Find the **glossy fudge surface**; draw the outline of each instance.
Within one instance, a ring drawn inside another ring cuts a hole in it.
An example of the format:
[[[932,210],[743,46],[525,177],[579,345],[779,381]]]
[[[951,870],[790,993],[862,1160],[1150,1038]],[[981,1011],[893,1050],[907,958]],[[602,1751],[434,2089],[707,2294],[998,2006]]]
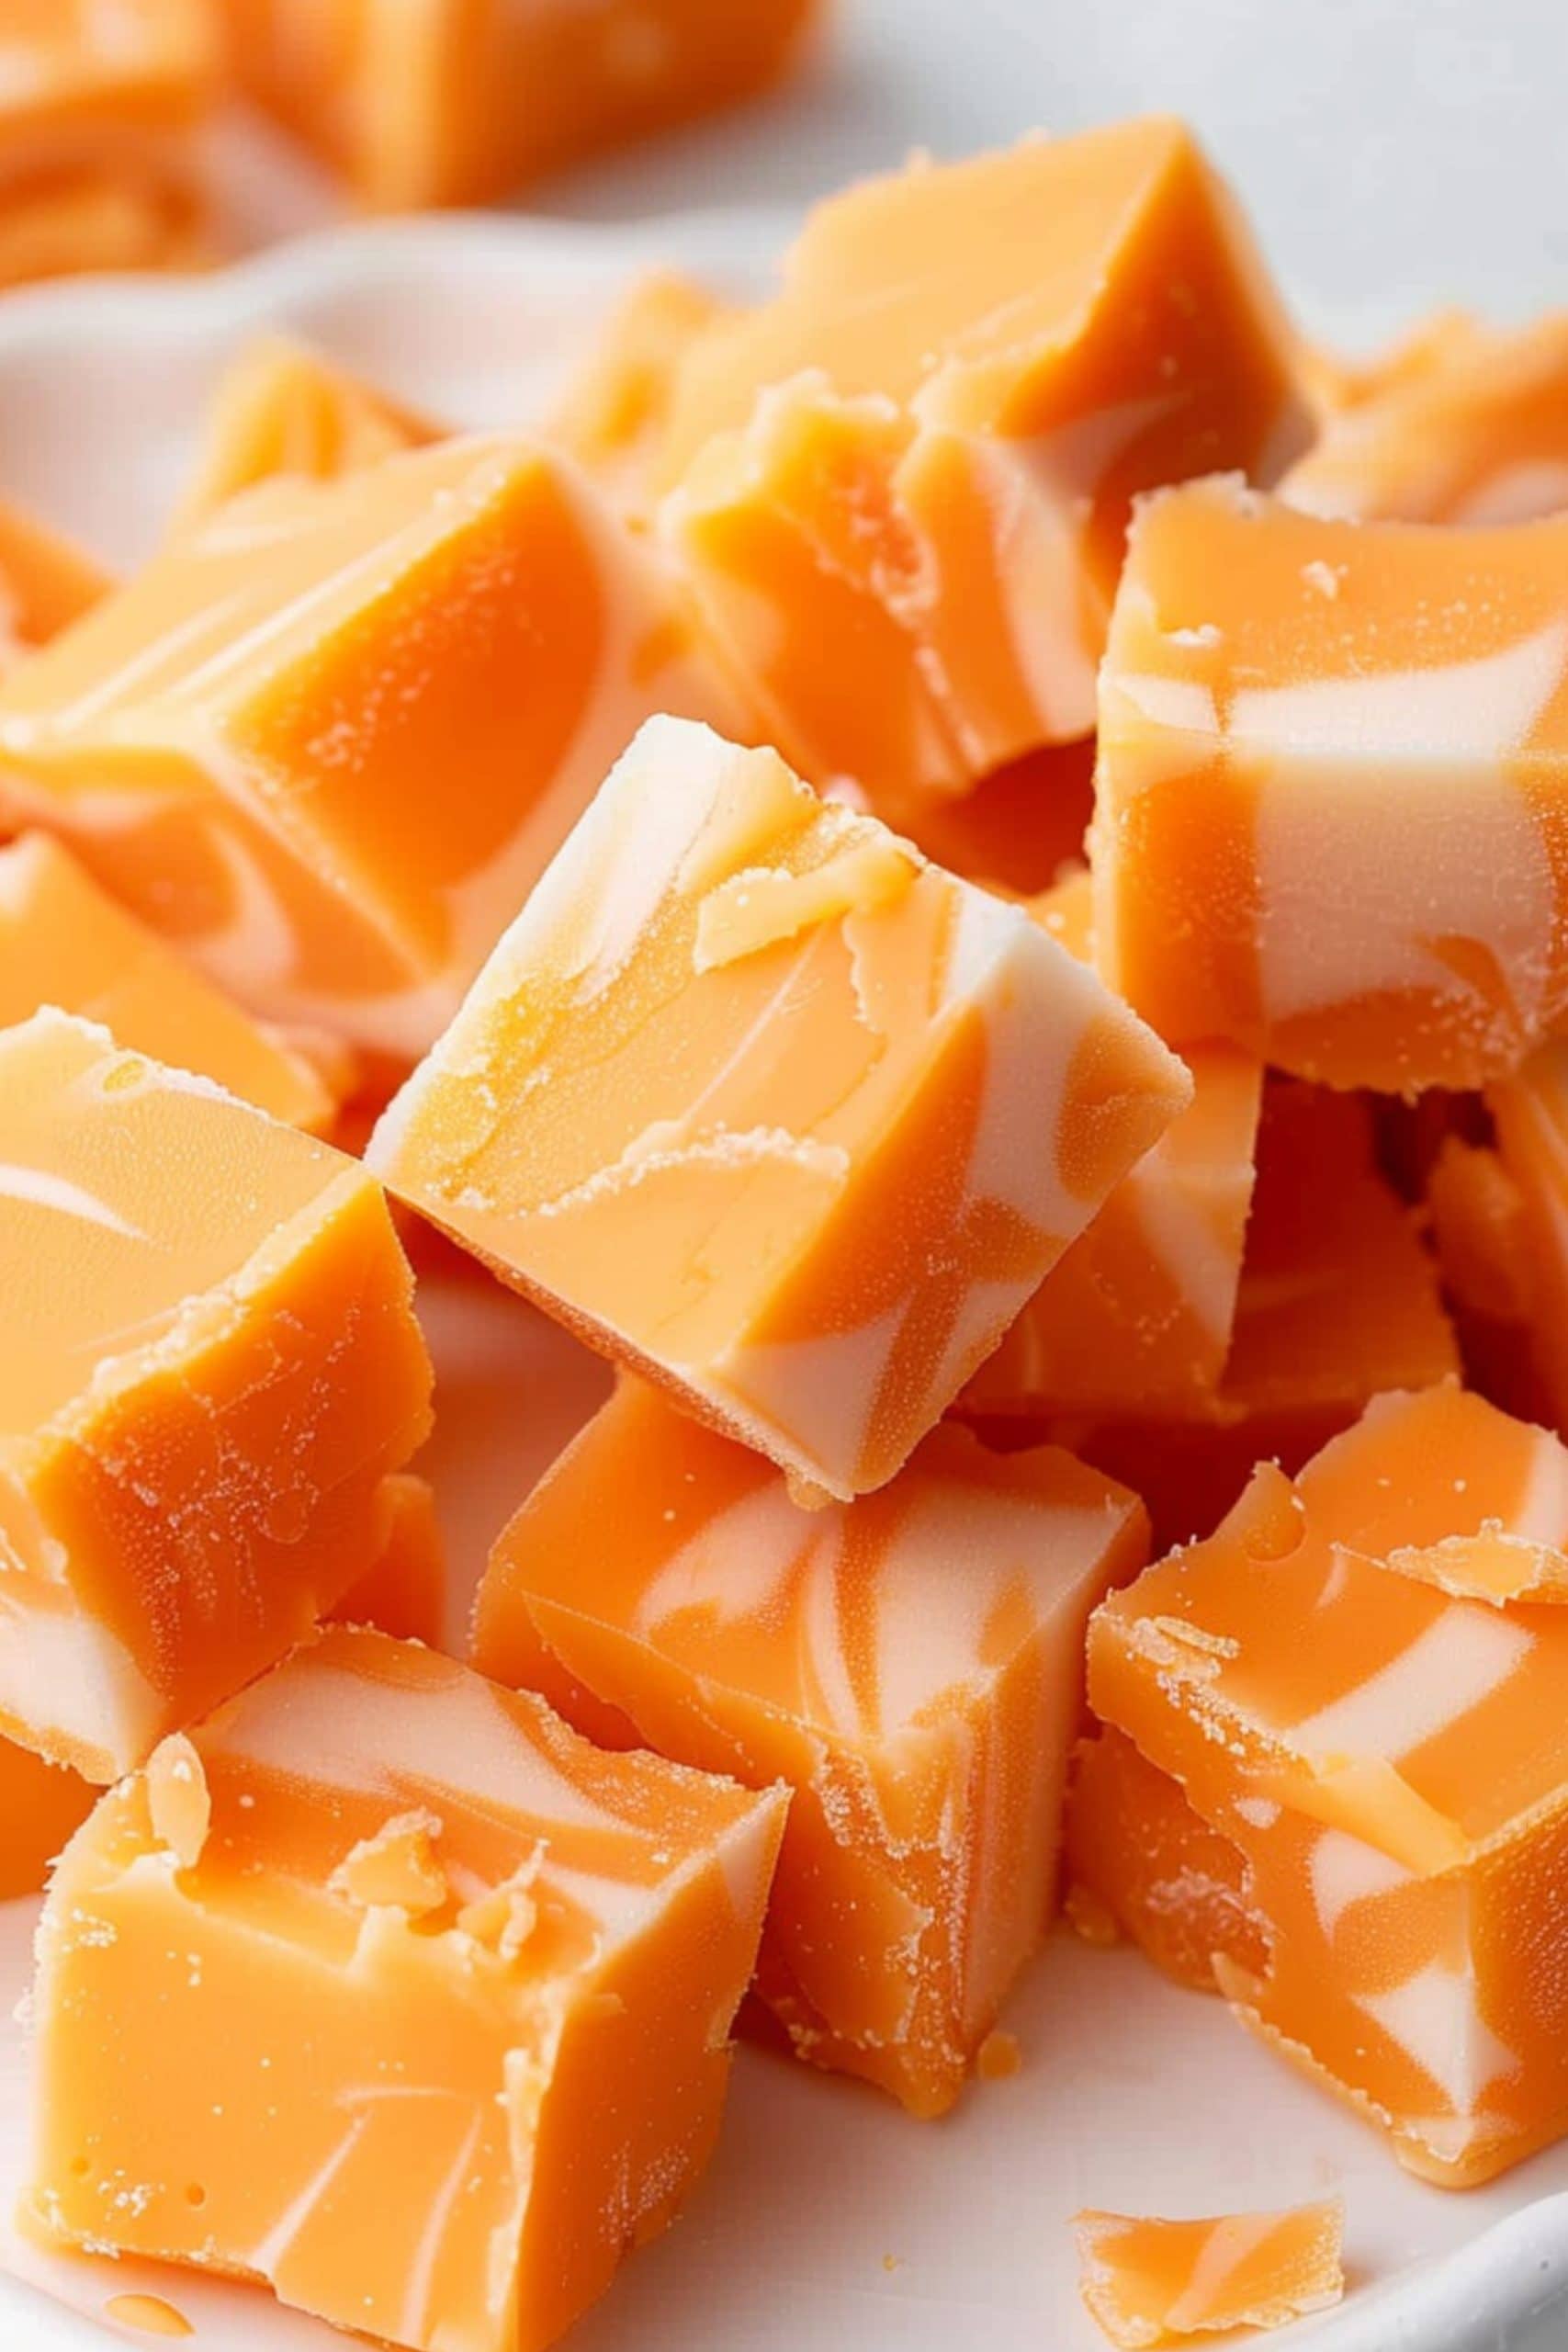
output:
[[[602,1755],[535,1699],[504,1693],[457,1663],[372,1633],[330,1630],[107,1795],[61,1865],[41,1930],[37,2021],[43,2081],[28,2218],[35,2233],[259,2278],[287,2303],[419,2352],[536,2352],[609,2283],[624,2254],[664,2227],[704,2165],[716,2131],[729,2064],[728,2030],[753,1960],[784,1803],[648,1757]]]
[[[893,1475],[1116,1181],[1188,1099],[1187,1072],[1099,983],[1017,910],[932,867],[874,820],[823,803],[770,752],[740,752],[706,730],[662,718],[645,729],[499,948],[451,1029],[386,1114],[367,1157],[396,1192],[603,1350],[665,1382],[699,1412],[833,1495],[873,1489]]]

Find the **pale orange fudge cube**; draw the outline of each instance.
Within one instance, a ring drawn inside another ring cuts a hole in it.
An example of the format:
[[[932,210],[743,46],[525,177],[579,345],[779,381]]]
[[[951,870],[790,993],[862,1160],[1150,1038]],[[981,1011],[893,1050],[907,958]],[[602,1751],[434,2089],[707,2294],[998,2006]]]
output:
[[[84,550],[9,501],[0,500],[0,671],[49,641],[90,609],[114,584],[109,575]]]
[[[729,2030],[754,1960],[785,1801],[646,1756],[601,1754],[534,1698],[503,1692],[459,1664],[374,1633],[330,1629],[106,1797],[57,1870],[40,1934],[35,2001],[41,2084],[26,2224],[51,2241],[192,2264],[263,2281],[287,2304],[416,2352],[541,2352],[611,2281],[625,2255],[667,2225],[702,2171],[716,2138],[730,2064]]]
[[[809,0],[597,0],[588,7],[577,0],[219,0],[236,73],[243,88],[339,170],[368,206],[389,209],[488,203],[543,174],[754,95],[788,71],[820,10]]]
[[[339,1599],[384,1539],[383,1476],[409,1459],[429,1429],[430,1365],[412,1309],[412,1280],[380,1187],[360,1166],[199,1080],[118,1047],[105,1031],[55,1012],[0,1033],[0,1519],[6,1605],[0,1616],[0,1732],[105,1781],[140,1763],[152,1746],[269,1665]]]
[[[196,258],[205,205],[199,138],[215,96],[217,52],[209,19],[199,0],[118,0],[109,8],[90,0],[7,0],[0,28],[0,285],[62,272],[182,263]]]
[[[1159,493],[1139,507],[1102,677],[1094,844],[1098,953],[1110,980],[1173,1042],[1224,1037],[1303,1076],[1409,1095],[1427,1086],[1472,1087],[1509,1071],[1568,1012],[1568,520],[1486,531],[1336,522],[1305,515],[1223,479]]]
[[[199,520],[240,492],[279,477],[330,481],[441,438],[439,428],[288,335],[268,334],[245,345],[223,373],[209,400],[195,462],[175,515],[176,529]]]
[[[1450,1385],[1380,1400],[1292,1480],[1268,1464],[1212,1539],[1175,1554],[1096,1612],[1089,1641],[1091,1702],[1244,1858],[1245,1901],[1267,1941],[1261,1967],[1217,1951],[1213,1972],[1238,2015],[1386,2132],[1402,2165],[1438,2184],[1461,2188],[1489,2178],[1568,2131],[1568,1981],[1561,1939],[1568,1867],[1568,1449]]]
[[[1254,1183],[1264,1074],[1258,1060],[1233,1047],[1199,1046],[1186,1055],[1194,1087],[1192,1102],[1120,1182],[1082,1237],[1069,1249],[968,1385],[963,1408],[970,1417],[1026,1412],[1179,1412],[1201,1407],[1219,1391],[1232,1341]],[[1031,910],[1053,938],[1083,961],[1092,960],[1089,876],[1080,871],[1032,902]]]
[[[1343,2207],[1337,2199],[1285,2211],[1176,2221],[1085,2210],[1075,2217],[1084,2304],[1120,2352],[1148,2352],[1148,2348],[1241,2329],[1270,2330],[1339,2302],[1345,2290],[1342,2264]]]
[[[1559,312],[1510,334],[1457,336],[1446,356],[1396,374],[1393,382],[1327,421],[1315,446],[1283,477],[1279,494],[1306,512],[1348,519],[1493,526],[1531,521],[1568,508],[1568,315]]]
[[[849,774],[889,790],[962,791],[987,771],[1041,744],[1087,734],[1095,725],[1095,680],[1133,496],[1151,486],[1230,465],[1271,481],[1311,435],[1294,380],[1292,339],[1233,198],[1181,123],[1154,117],[946,165],[918,158],[902,172],[851,188],[818,209],[790,255],[777,300],[703,336],[681,370],[664,458],[668,529],[716,631],[761,702],[775,741],[810,775]]]
[[[771,1464],[682,1416],[644,1384],[627,1380],[547,1476],[496,1543],[476,1609],[476,1663],[501,1681],[536,1688],[589,1734],[626,1733],[683,1763],[795,1789],[757,1984],[803,2059],[867,2078],[925,2117],[953,2105],[1020,1967],[1042,1938],[1052,1907],[1066,1758],[1081,1720],[1084,1627],[1093,1604],[1146,1558],[1146,1521],[1135,1498],[1055,1449],[998,1456],[953,1426],[928,1436],[897,1479],[875,1496],[819,1512],[801,1510]]]
[[[641,519],[649,514],[681,364],[702,333],[726,314],[726,305],[702,284],[676,271],[657,271],[637,279],[613,308],[587,356],[551,414],[545,429],[549,438],[582,463],[626,513]]]
[[[370,1564],[329,1612],[334,1623],[372,1626],[400,1640],[417,1640],[432,1647],[442,1647],[447,1589],[446,1558],[434,1490],[427,1480],[413,1474],[396,1474],[384,1479],[381,1490],[382,1532]]]
[[[181,535],[122,589],[0,684],[0,808],[64,835],[108,888],[254,1011],[411,1060],[441,1031],[484,957],[641,719],[659,708],[730,718],[734,706],[698,654],[666,582],[576,469],[525,440],[476,440],[417,451],[333,482],[280,481],[257,487]]]
[[[892,1477],[1121,1176],[1189,1099],[1186,1071],[1098,982],[1016,908],[934,869],[874,820],[822,802],[770,751],[739,751],[706,729],[662,718],[645,728],[493,956],[457,1021],[384,1115],[367,1157],[397,1193],[601,1350],[663,1381],[694,1411],[841,1498]]]
[[[31,831],[0,850],[0,1026],[21,1022],[45,1005],[102,1023],[121,1046],[207,1077],[280,1120],[316,1132],[329,1127],[338,1107],[315,1065],[221,994],[203,975],[103,890],[64,844]]]

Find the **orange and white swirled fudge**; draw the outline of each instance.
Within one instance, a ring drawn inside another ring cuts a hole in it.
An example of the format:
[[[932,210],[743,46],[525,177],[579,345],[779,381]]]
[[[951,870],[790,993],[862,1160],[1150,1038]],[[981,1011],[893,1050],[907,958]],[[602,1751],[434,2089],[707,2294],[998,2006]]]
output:
[[[1531,520],[1568,509],[1568,316],[1556,313],[1512,334],[1459,334],[1427,365],[1397,373],[1391,384],[1329,420],[1314,448],[1285,475],[1279,492],[1288,503],[1317,514],[1350,519],[1495,526]]]
[[[1195,1088],[1192,1102],[1114,1190],[1085,1234],[1069,1249],[968,1385],[963,1409],[972,1417],[1062,1412],[1179,1412],[1217,1397],[1231,1345],[1254,1182],[1263,1073],[1256,1058],[1224,1046],[1192,1047],[1186,1057]],[[1031,912],[1065,948],[1087,962],[1092,958],[1089,876],[1078,872],[1033,902]]]
[[[34,831],[0,850],[0,1026],[20,1022],[46,1005],[102,1023],[121,1046],[207,1077],[282,1121],[316,1132],[330,1126],[337,1106],[317,1067],[234,1005],[159,937],[103,891],[64,845]]]
[[[499,947],[451,1028],[385,1114],[367,1157],[399,1194],[598,1347],[667,1383],[692,1408],[839,1498],[880,1486],[897,1471],[1111,1188],[1189,1099],[1186,1071],[1096,980],[1018,910],[931,866],[875,821],[820,800],[770,751],[741,752],[703,728],[662,718],[645,728]]]
[[[199,1080],[118,1048],[103,1030],[53,1012],[0,1035],[0,1731],[106,1781],[142,1760],[152,1746],[270,1664],[367,1568],[385,1533],[382,1478],[409,1459],[429,1427],[430,1365],[412,1310],[412,1279],[379,1186],[359,1166]]]
[[[1090,1631],[1090,1702],[1243,1857],[1245,1905],[1268,1945],[1260,1967],[1216,1951],[1215,1977],[1243,2019],[1329,2085],[1388,2135],[1402,2165],[1439,2184],[1461,2188],[1490,2177],[1568,2130],[1568,1971],[1562,1966],[1562,1883],[1568,1866],[1568,1451],[1555,1439],[1450,1385],[1380,1400],[1292,1480],[1266,1464],[1213,1539],[1174,1555],[1099,1610]]]
[[[753,1962],[785,1801],[643,1755],[604,1755],[533,1698],[503,1692],[453,1661],[373,1633],[330,1630],[107,1796],[60,1864],[40,1932],[36,2007],[41,2080],[28,2225],[50,2240],[184,2262],[264,2280],[284,2302],[416,2352],[540,2352],[609,2284],[625,2255],[663,2229],[702,2171],[716,2138],[729,2067],[729,2029]]]
[[[732,104],[769,86],[791,68],[818,12],[818,0],[218,0],[241,85],[345,175],[365,202],[387,210],[486,203],[534,178],[615,145]]]
[[[1134,494],[1227,464],[1270,481],[1310,435],[1289,333],[1233,200],[1181,124],[1152,118],[942,166],[927,160],[840,195],[818,209],[790,256],[777,300],[701,337],[682,369],[666,443],[667,526],[715,629],[759,695],[775,741],[811,775],[850,773],[874,789],[954,791],[1036,745],[1087,734],[1095,723],[1094,681]]]
[[[66,836],[108,888],[254,1010],[411,1059],[440,1032],[485,956],[637,724],[657,708],[730,718],[734,707],[696,653],[662,578],[576,469],[526,441],[461,441],[397,458],[334,482],[281,481],[259,486],[184,533],[121,590],[0,684],[0,808]]]
[[[1090,1608],[1146,1558],[1147,1521],[1135,1498],[1055,1449],[995,1456],[961,1429],[934,1430],[892,1485],[848,1506],[807,1512],[766,1460],[686,1419],[643,1384],[627,1380],[525,1504],[494,1548],[476,1610],[476,1664],[500,1680],[536,1689],[591,1736],[615,1735],[761,1788],[784,1781],[795,1789],[757,1983],[802,2058],[872,2080],[924,2117],[950,2108],[1052,1907],[1066,1755],[1081,1720],[1083,1634]]]
[[[1112,984],[1173,1041],[1224,1036],[1302,1076],[1408,1094],[1431,1085],[1470,1087],[1508,1071],[1568,1012],[1568,521],[1487,531],[1324,521],[1218,480],[1152,496],[1135,518],[1102,681],[1094,852],[1098,956]]]
[[[1343,2298],[1343,2207],[1336,2199],[1280,2211],[1234,2214],[1195,2221],[1174,2221],[1086,2210],[1075,2217],[1084,2303],[1111,2341],[1124,2352],[1140,2352],[1196,2336],[1226,2335],[1237,2329],[1273,2329],[1335,2304]]]
[[[184,264],[198,255],[205,207],[198,139],[215,93],[216,48],[207,11],[195,0],[8,0],[0,18],[0,284],[63,272]]]
[[[194,467],[175,516],[175,527],[186,527],[245,490],[280,477],[330,481],[440,438],[439,428],[288,336],[268,335],[246,346],[220,379],[209,403]]]

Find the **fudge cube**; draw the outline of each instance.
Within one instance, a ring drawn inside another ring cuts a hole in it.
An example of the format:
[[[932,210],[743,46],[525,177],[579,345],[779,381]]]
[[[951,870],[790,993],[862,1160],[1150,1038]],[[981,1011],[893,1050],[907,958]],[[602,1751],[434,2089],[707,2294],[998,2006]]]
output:
[[[18,659],[42,646],[90,609],[113,585],[107,573],[82,549],[9,501],[0,500],[0,673]]]
[[[558,0],[219,0],[238,77],[245,90],[344,174],[365,202],[386,210],[487,203],[529,180],[622,142],[728,105],[765,88],[787,71],[819,9],[809,0],[597,0],[589,7]]]
[[[439,428],[286,335],[267,335],[245,346],[220,379],[205,417],[198,453],[175,519],[177,529],[200,520],[234,495],[277,477],[330,481],[439,439]]]
[[[263,2280],[284,2302],[417,2352],[539,2352],[608,2286],[625,2253],[663,2229],[702,2170],[716,2137],[729,2065],[729,2028],[751,1969],[786,1801],[641,1755],[603,1755],[533,1698],[501,1691],[461,1665],[378,1634],[332,1628],[107,1795],[59,1865],[40,1932],[36,2007],[41,2080],[27,2224],[51,2241],[178,2261]]]
[[[969,1417],[1084,1412],[1181,1414],[1216,1397],[1232,1343],[1254,1180],[1264,1072],[1256,1059],[1232,1047],[1199,1046],[1186,1056],[1194,1088],[1192,1102],[1116,1187],[1088,1229],[1060,1261],[964,1391],[963,1408]],[[1069,953],[1092,961],[1089,876],[1079,871],[1034,901],[1031,912]]]
[[[1242,1856],[1246,1905],[1268,1944],[1261,1966],[1215,1951],[1215,1978],[1243,2019],[1335,2089],[1387,2134],[1402,2165],[1438,2185],[1464,2187],[1491,2177],[1568,2130],[1568,1984],[1562,1925],[1568,1824],[1568,1448],[1453,1385],[1377,1400],[1293,1480],[1268,1464],[1212,1539],[1172,1555],[1097,1611],[1089,1644],[1090,1702]]]
[[[570,464],[525,441],[461,441],[412,453],[336,481],[264,483],[182,534],[127,585],[0,684],[0,808],[66,837],[107,886],[256,1012],[318,1026],[406,1062],[439,1034],[480,963],[640,720],[658,708],[728,717],[734,708],[697,656],[668,588],[642,551]]]
[[[1314,447],[1290,469],[1279,487],[1281,498],[1309,513],[1354,520],[1491,526],[1529,522],[1568,507],[1568,317],[1553,313],[1516,333],[1486,335],[1471,327],[1451,328],[1428,349],[1426,364],[1405,364],[1371,393],[1328,420]]]
[[[207,1077],[281,1121],[318,1133],[330,1127],[339,1107],[317,1064],[237,1007],[151,929],[114,901],[63,844],[32,831],[0,851],[0,1026],[21,1022],[48,1005],[101,1023],[123,1046]]]
[[[761,701],[775,741],[813,776],[846,772],[886,790],[963,791],[985,772],[1041,744],[1088,734],[1095,723],[1095,682],[1133,495],[1151,486],[1233,465],[1270,481],[1311,435],[1308,413],[1295,388],[1292,340],[1233,200],[1183,125],[1150,118],[942,166],[919,158],[900,173],[852,188],[818,209],[789,258],[777,300],[703,336],[681,370],[662,469],[673,494],[664,520],[713,627]]]
[[[1339,2302],[1345,2291],[1341,2256],[1344,2213],[1338,2199],[1292,2209],[1179,2222],[1086,2210],[1075,2217],[1084,2303],[1112,2344],[1129,2352],[1243,2328],[1272,2329]]]
[[[610,492],[622,511],[641,520],[649,519],[680,365],[701,334],[726,314],[726,306],[703,285],[675,271],[659,271],[637,279],[613,309],[586,359],[558,404],[546,428],[549,438],[574,457]]]
[[[1153,495],[1136,516],[1101,681],[1094,859],[1098,956],[1111,983],[1174,1043],[1224,1037],[1300,1076],[1408,1095],[1428,1086],[1472,1087],[1511,1071],[1568,1011],[1568,788],[1567,520],[1487,531],[1324,521],[1219,480]]]
[[[141,1762],[152,1746],[269,1665],[333,1606],[373,1556],[385,1525],[380,1480],[412,1455],[429,1428],[430,1364],[412,1309],[412,1280],[380,1186],[356,1164],[197,1079],[117,1047],[106,1032],[53,1011],[0,1034],[0,1539],[8,1602],[0,1619],[0,1732],[105,1781]]]
[[[646,727],[500,946],[451,1028],[386,1114],[367,1155],[394,1191],[600,1349],[667,1383],[694,1410],[840,1498],[880,1485],[896,1472],[1113,1185],[1187,1101],[1186,1071],[1095,979],[1016,909],[944,875],[873,820],[821,801],[769,751],[741,752],[704,729],[663,718]]]
[[[952,2106],[1019,1968],[1042,1937],[1052,1907],[1066,1756],[1081,1718],[1084,1627],[1091,1606],[1146,1557],[1146,1521],[1135,1498],[1053,1448],[998,1457],[953,1426],[934,1430],[892,1485],[851,1505],[809,1513],[792,1502],[783,1476],[757,1455],[682,1416],[645,1385],[627,1380],[548,1475],[496,1544],[476,1609],[476,1663],[502,1681],[535,1687],[590,1735],[630,1739],[761,1788],[783,1780],[795,1790],[759,1970],[758,1988],[804,2059],[877,2083],[921,2117]]]

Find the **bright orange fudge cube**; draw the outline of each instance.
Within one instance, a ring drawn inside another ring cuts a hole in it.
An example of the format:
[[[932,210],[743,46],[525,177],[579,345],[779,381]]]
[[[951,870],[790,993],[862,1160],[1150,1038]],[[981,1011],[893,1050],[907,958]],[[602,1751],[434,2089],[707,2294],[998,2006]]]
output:
[[[398,1194],[603,1351],[665,1382],[697,1413],[758,1447],[803,1480],[843,1498],[892,1477],[1113,1185],[1188,1100],[1186,1071],[1097,981],[1017,909],[940,872],[874,820],[821,801],[769,751],[741,752],[705,729],[663,718],[643,729],[491,961],[452,1027],[384,1115],[367,1156]]]
[[[100,1023],[120,1045],[207,1077],[284,1122],[317,1132],[329,1127],[338,1107],[317,1066],[233,1004],[161,939],[103,890],[63,844],[34,831],[0,850],[0,1025],[15,1024],[47,1005]]]
[[[1244,1858],[1246,1902],[1267,1939],[1260,1968],[1216,1951],[1214,1973],[1240,2017],[1384,2130],[1401,2164],[1429,2180],[1459,2188],[1489,2178],[1568,2130],[1568,1980],[1561,1943],[1568,1837],[1568,1451],[1556,1440],[1451,1385],[1381,1399],[1292,1480],[1267,1464],[1213,1539],[1173,1555],[1098,1611],[1090,1634],[1090,1702]]]
[[[1568,314],[1551,314],[1512,334],[1459,334],[1425,365],[1396,371],[1393,381],[1327,421],[1317,442],[1281,481],[1280,497],[1310,513],[1352,519],[1491,526],[1531,521],[1568,508]]]
[[[727,313],[720,299],[696,281],[675,271],[659,271],[637,279],[613,308],[585,361],[561,398],[546,428],[549,438],[578,459],[609,491],[623,512],[645,519],[650,511],[681,363],[702,333]]]
[[[1337,2303],[1345,2291],[1341,2255],[1344,2214],[1337,2199],[1287,2211],[1237,2214],[1194,2221],[1174,2221],[1089,2211],[1075,2216],[1085,2304],[1113,2345],[1131,2352],[1244,2328],[1271,2329]]]
[[[652,564],[574,469],[530,442],[455,441],[329,482],[277,481],[256,488],[179,537],[124,588],[0,684],[0,808],[65,835],[107,886],[255,1012],[333,1031],[363,1046],[411,1060],[440,1032],[484,957],[640,720],[659,708],[729,718],[734,707],[694,649],[670,592]]]
[[[383,1476],[406,1462],[429,1430],[430,1364],[412,1309],[412,1280],[381,1189],[361,1167],[197,1079],[118,1048],[101,1028],[48,1011],[0,1035],[0,1525],[8,1606],[0,1623],[0,1732],[105,1781],[140,1763],[161,1735],[180,1727],[270,1664],[336,1601],[384,1539]]]
[[[953,2104],[1018,1970],[1043,1935],[1052,1906],[1066,1757],[1081,1719],[1083,1632],[1092,1605],[1145,1559],[1147,1524],[1136,1498],[1054,1448],[999,1457],[953,1426],[932,1432],[892,1486],[829,1511],[801,1510],[771,1464],[682,1416],[644,1384],[625,1382],[498,1539],[477,1605],[475,1662],[499,1680],[536,1688],[590,1734],[630,1736],[683,1762],[795,1791],[759,1971],[758,1987],[803,2058],[876,2082],[920,2116]]]
[[[266,335],[244,346],[219,380],[208,407],[197,459],[175,516],[176,527],[185,527],[257,483],[286,478],[331,481],[441,438],[439,428],[287,335]]]
[[[852,188],[818,208],[789,257],[777,300],[703,336],[682,370],[664,456],[668,529],[716,631],[761,699],[775,741],[811,775],[851,773],[874,789],[953,791],[1038,745],[1087,734],[1095,723],[1094,682],[1133,496],[1150,486],[1232,465],[1270,481],[1311,434],[1293,375],[1293,343],[1233,200],[1182,124],[1149,118],[948,165],[919,158],[901,173]]]
[[[0,668],[45,644],[99,601],[114,583],[96,560],[38,519],[7,501],[0,501]]]
[[[332,1629],[107,1796],[58,1869],[40,1936],[36,2006],[41,2078],[28,2224],[49,2240],[194,2264],[265,2281],[284,2302],[418,2352],[540,2352],[608,2285],[626,2253],[666,2226],[703,2168],[716,2136],[730,2063],[728,2031],[754,1959],[785,1801],[641,1755],[603,1755],[533,1698],[502,1692],[459,1664],[377,1634]]]
[[[1224,1037],[1290,1070],[1336,1085],[1411,1094],[1427,1086],[1472,1087],[1511,1070],[1568,1011],[1568,520],[1487,531],[1323,521],[1218,480],[1155,495],[1138,510],[1102,678],[1094,849],[1098,953],[1110,980],[1173,1042]]]
[[[615,145],[745,98],[773,84],[789,68],[819,10],[808,0],[598,0],[590,7],[552,0],[220,0],[236,71],[244,88],[343,173],[367,204],[387,209],[488,203],[527,181]]]

